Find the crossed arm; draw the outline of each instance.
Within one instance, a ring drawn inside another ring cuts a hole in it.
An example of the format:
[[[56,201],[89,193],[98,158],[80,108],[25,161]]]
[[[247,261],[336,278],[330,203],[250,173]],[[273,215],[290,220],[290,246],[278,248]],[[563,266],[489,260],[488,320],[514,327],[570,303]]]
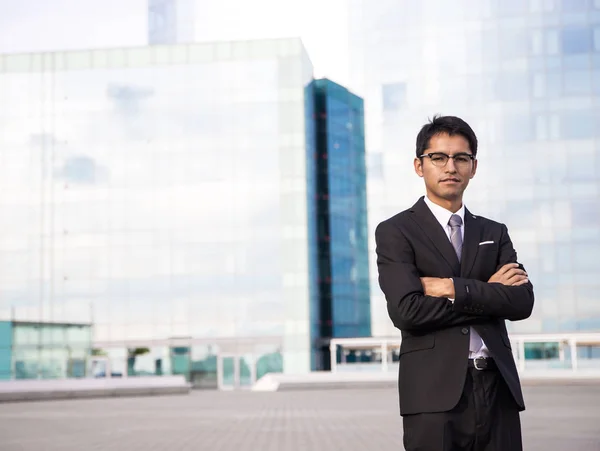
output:
[[[375,233],[379,284],[386,297],[389,316],[396,327],[402,330],[413,331],[442,328],[477,323],[494,318],[517,320],[524,319],[530,316],[533,306],[533,288],[523,269],[519,268],[516,262],[516,254],[504,225],[500,242],[499,270],[487,282],[471,279],[460,278],[446,279],[425,277],[421,278],[415,264],[414,250],[400,230],[388,221],[379,225]],[[450,302],[448,298],[455,298],[454,303]]]

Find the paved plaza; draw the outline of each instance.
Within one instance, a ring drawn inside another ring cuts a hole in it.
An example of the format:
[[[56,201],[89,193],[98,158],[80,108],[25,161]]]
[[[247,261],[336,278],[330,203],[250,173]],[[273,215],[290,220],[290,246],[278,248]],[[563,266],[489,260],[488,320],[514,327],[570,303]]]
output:
[[[137,398],[121,398],[0,404],[0,451],[6,451],[189,451],[338,451],[373,450],[382,451],[403,450],[401,436],[401,421],[397,412],[397,395],[394,389],[344,389],[325,391],[295,391],[271,393],[231,392],[194,392],[189,395]],[[527,408],[522,417],[526,451],[600,451],[600,386],[525,386]]]

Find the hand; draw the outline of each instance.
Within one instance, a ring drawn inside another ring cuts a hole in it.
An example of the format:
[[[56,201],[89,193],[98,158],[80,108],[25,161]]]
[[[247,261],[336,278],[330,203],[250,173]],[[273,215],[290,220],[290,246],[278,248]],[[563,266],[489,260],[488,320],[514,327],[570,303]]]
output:
[[[454,284],[452,280],[447,278],[422,277],[420,279],[424,290],[424,294],[428,296],[450,298],[455,298]]]
[[[528,283],[529,281],[527,274],[524,270],[520,269],[518,263],[510,263],[501,267],[488,281],[488,283],[500,283],[507,286],[519,286]]]

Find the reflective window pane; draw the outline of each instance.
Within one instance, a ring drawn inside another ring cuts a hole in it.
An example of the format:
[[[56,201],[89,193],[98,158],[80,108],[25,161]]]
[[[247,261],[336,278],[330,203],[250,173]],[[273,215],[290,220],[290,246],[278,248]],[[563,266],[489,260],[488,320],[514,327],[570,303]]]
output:
[[[562,11],[567,12],[578,12],[585,11],[589,8],[590,4],[590,0],[561,0],[561,7]]]
[[[565,90],[565,94],[578,95],[589,94],[591,90],[591,79],[589,71],[566,71],[564,75]]]
[[[561,30],[561,46],[563,54],[575,54],[588,52],[593,48],[592,35],[592,31],[588,28],[569,27],[571,28],[565,28]]]
[[[593,137],[595,133],[595,118],[593,114],[590,110],[586,110],[582,111],[578,111],[566,112],[561,115],[561,134],[564,139],[583,139]]]
[[[392,84],[386,84],[382,85],[382,91],[383,109],[386,111],[392,111],[397,110],[405,106],[406,102],[406,83],[394,83]]]

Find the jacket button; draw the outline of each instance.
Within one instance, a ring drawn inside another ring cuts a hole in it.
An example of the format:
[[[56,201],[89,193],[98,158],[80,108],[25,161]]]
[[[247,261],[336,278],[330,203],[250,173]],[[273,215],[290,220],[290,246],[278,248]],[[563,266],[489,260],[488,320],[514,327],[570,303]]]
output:
[[[461,330],[462,334],[467,335],[469,333],[469,329],[467,328],[462,328]]]

